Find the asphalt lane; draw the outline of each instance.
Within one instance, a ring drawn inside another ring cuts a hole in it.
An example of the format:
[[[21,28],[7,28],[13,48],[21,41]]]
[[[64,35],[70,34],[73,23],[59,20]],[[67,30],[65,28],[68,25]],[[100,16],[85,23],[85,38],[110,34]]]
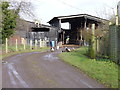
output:
[[[95,80],[92,79],[83,73],[81,71],[70,65],[69,65],[61,60],[56,56],[62,51],[57,51],[55,52],[36,52],[20,54],[7,58],[4,61],[7,63],[3,63],[2,66],[2,88],[105,88],[104,86],[100,84]]]

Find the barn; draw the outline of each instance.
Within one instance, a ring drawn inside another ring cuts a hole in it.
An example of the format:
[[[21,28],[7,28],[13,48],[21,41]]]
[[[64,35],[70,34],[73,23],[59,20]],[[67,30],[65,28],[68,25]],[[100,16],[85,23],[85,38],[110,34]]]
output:
[[[85,30],[91,29],[92,24],[96,24],[95,25],[96,30],[97,28],[102,27],[102,24],[103,26],[105,22],[108,22],[108,20],[104,19],[94,16],[86,14],[78,14],[76,15],[61,16],[55,17],[48,22],[50,25],[51,26],[38,23],[28,21],[24,21],[24,23],[20,23],[19,26],[20,24],[19,28],[20,27],[16,33],[17,35],[18,37],[18,35],[26,40],[27,44],[30,44],[30,40],[34,41],[33,42],[33,44],[35,44],[35,40],[40,41],[40,39],[44,41],[47,41],[49,46],[49,42],[51,41],[55,41],[56,46],[58,42],[62,42],[62,44],[74,44],[79,45],[82,41],[84,44],[84,40],[83,33],[81,33]],[[68,23],[69,28],[67,29],[63,28],[62,25],[62,24],[66,24],[64,23]],[[69,37],[69,43],[66,42]]]
[[[95,27],[96,29],[102,26],[103,24],[104,26],[104,22],[108,22],[108,20],[104,19],[94,16],[86,14],[77,14],[77,15],[61,16],[55,17],[48,22],[51,26],[51,27],[55,27],[59,29],[57,29],[58,35],[58,41],[62,41],[63,44],[66,44],[66,40],[69,36],[69,44],[80,44],[80,42],[84,40],[84,37],[82,35],[82,31],[85,30],[91,29],[92,24],[95,24]],[[69,28],[67,29],[62,28],[62,24],[65,24],[63,23],[67,23],[69,24]]]

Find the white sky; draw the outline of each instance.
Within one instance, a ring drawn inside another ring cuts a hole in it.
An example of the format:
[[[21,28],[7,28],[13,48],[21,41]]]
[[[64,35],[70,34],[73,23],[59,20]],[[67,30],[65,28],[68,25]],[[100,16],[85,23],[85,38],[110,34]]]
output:
[[[48,21],[54,17],[59,16],[69,15],[82,14],[86,13],[87,14],[93,15],[104,18],[108,18],[109,15],[114,13],[116,11],[114,11],[119,0],[27,0],[25,1],[31,2],[33,7],[34,7],[33,10],[36,17],[34,17],[42,22],[40,23],[47,24]],[[13,0],[16,1],[17,1],[17,0]],[[26,0],[22,0],[24,1]],[[21,0],[18,0],[19,1]]]

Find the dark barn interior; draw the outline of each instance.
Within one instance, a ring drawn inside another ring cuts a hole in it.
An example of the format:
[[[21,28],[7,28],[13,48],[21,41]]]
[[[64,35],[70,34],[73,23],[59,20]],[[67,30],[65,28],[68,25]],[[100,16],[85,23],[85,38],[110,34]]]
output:
[[[48,38],[48,32],[51,30],[49,28],[39,27],[32,27],[31,32],[29,32],[30,39],[34,40],[37,39],[37,40],[42,39],[42,41],[45,37]]]
[[[40,27],[42,28],[34,27],[32,28],[32,32],[49,32],[51,30],[48,28],[44,28]]]
[[[59,39],[61,39],[65,41],[62,43],[66,44],[65,43],[68,35],[70,39],[69,44],[79,44],[80,40],[83,39],[81,40],[85,39],[81,37],[81,30],[83,30],[87,28],[88,26],[90,30],[91,28],[92,23],[95,23],[97,29],[98,25],[98,22],[94,21],[95,20],[86,19],[83,17],[76,17],[78,18],[67,19],[61,20],[61,23],[69,22],[69,23],[71,27],[69,30],[63,29],[62,30],[62,31],[59,35]]]

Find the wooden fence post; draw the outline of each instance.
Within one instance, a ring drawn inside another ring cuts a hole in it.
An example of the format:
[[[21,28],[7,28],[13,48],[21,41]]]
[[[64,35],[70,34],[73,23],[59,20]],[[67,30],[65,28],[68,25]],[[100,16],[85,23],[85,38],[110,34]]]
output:
[[[43,47],[45,47],[45,40],[43,40]]]
[[[25,43],[25,39],[23,38],[21,38],[21,42],[23,46],[24,51],[26,48]]]
[[[6,53],[8,53],[8,39],[6,37]]]
[[[41,40],[40,38],[39,45],[41,49]]]
[[[25,43],[26,45],[25,40],[24,38],[24,44],[23,42],[24,46],[24,51],[26,48],[26,47]]]
[[[32,50],[32,40],[30,40],[30,50]]]
[[[96,55],[96,51],[95,38],[95,24],[92,24],[92,34],[91,41],[90,52],[89,53],[91,58],[95,59]]]
[[[41,40],[41,47],[43,47],[43,40]]]
[[[21,38],[21,43],[23,46],[24,40],[24,38]]]
[[[43,47],[45,47],[45,40],[43,40]]]
[[[93,44],[94,56],[96,55],[96,49],[95,36],[95,24],[92,24],[92,40]]]
[[[44,47],[48,46],[46,44],[46,40],[44,40]]]
[[[96,38],[96,50],[99,54],[100,49],[100,45],[98,44],[100,44],[99,41],[100,40],[98,36]]]
[[[18,42],[16,38],[16,51],[18,51]]]
[[[37,40],[35,40],[35,49],[37,49]]]

